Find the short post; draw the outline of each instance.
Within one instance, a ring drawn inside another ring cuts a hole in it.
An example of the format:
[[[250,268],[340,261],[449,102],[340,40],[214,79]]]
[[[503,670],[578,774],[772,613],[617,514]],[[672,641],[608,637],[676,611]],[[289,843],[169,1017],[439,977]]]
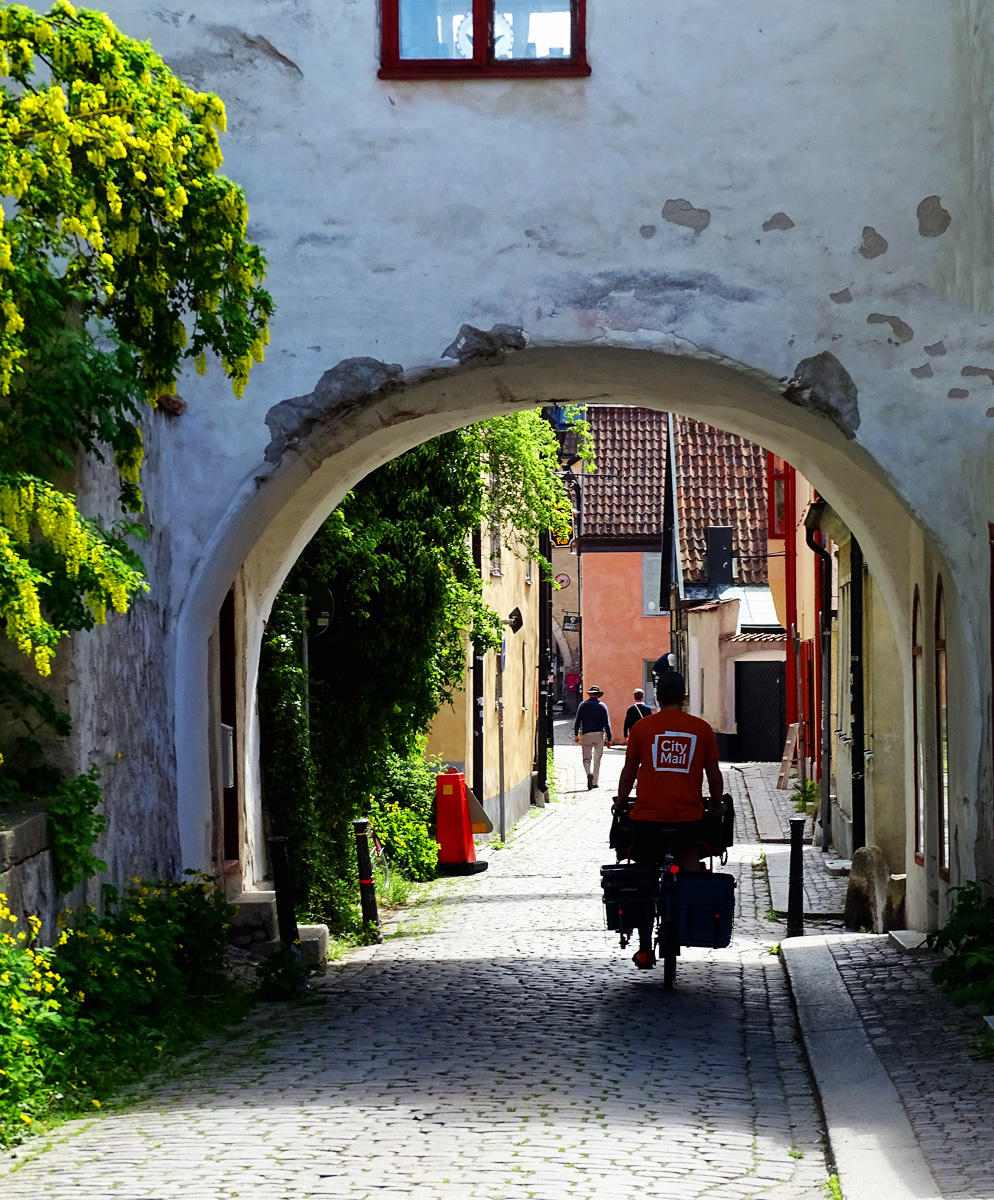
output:
[[[291,948],[299,947],[299,934],[294,908],[290,873],[287,850],[287,839],[283,837],[270,837],[268,841],[276,901],[279,937],[282,944]]]
[[[379,928],[378,912],[372,866],[368,840],[369,821],[365,817],[353,820],[356,839],[358,872],[359,876],[361,909],[363,920],[370,928],[376,942],[382,942],[382,935]]]
[[[803,851],[806,816],[800,815],[790,818],[791,841],[788,888],[787,937],[804,936],[804,868]]]

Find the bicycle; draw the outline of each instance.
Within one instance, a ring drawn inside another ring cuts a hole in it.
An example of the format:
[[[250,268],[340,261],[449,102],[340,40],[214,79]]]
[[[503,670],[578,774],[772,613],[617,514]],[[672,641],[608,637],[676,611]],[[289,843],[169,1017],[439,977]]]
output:
[[[370,855],[373,869],[380,872],[382,879],[382,887],[384,891],[389,887],[390,877],[390,865],[386,848],[379,838],[374,826],[367,813],[369,838]]]
[[[652,923],[652,944],[663,967],[663,990],[672,990],[681,946],[725,947],[730,943],[734,905],[735,877],[711,871],[682,872],[675,858],[673,840],[681,829],[675,825],[660,827],[663,850],[659,866],[620,862],[631,855],[631,823],[626,813],[616,813],[610,841],[620,861],[600,868],[608,928],[619,932],[621,948],[627,948],[634,930]],[[709,833],[716,841],[699,843],[700,856],[725,861],[732,815],[730,797],[722,797],[726,810]]]

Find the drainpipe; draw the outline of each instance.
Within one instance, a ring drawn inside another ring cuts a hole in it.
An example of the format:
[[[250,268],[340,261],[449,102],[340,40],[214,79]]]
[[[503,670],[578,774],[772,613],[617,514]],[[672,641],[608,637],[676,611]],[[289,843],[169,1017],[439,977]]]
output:
[[[831,739],[830,722],[831,670],[832,572],[832,556],[816,538],[816,532],[827,503],[819,498],[809,508],[805,518],[806,543],[820,561],[820,663],[821,685],[821,838],[823,852],[829,852],[831,841]]]
[[[536,782],[537,792],[545,794],[548,790],[547,772],[549,748],[552,744],[552,724],[553,688],[551,681],[553,656],[552,649],[552,580],[545,577],[544,572],[539,583],[539,638],[538,699],[536,751]],[[539,540],[539,552],[551,565],[552,553],[551,536],[547,530],[541,533]]]
[[[484,657],[474,650],[472,670],[472,789],[478,800],[482,805],[485,799],[484,792]],[[482,580],[482,531],[478,528],[473,531],[472,548],[474,562],[477,572]]]
[[[865,781],[864,675],[863,666],[863,582],[864,561],[861,548],[854,535],[851,539],[851,566],[850,599],[851,625],[850,635],[851,657],[852,814],[853,853],[866,844]]]

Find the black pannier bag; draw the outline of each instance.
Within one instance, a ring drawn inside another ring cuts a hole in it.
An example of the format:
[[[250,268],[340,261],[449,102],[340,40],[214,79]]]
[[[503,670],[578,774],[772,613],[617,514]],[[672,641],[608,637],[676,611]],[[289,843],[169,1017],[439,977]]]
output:
[[[720,814],[714,817],[706,811],[702,823],[702,842],[706,844],[714,856],[721,858],[723,863],[725,853],[734,843],[734,804],[732,796],[726,793],[722,798]]]
[[[601,881],[608,930],[617,931],[630,931],[653,922],[659,886],[659,868],[651,865],[626,864],[607,864],[601,867]]]
[[[680,945],[718,949],[730,945],[735,905],[735,879],[731,874],[706,872],[694,873],[681,872],[678,877],[678,940]]]
[[[609,847],[615,851],[618,859],[629,858],[634,836],[634,824],[627,812],[617,812],[613,814],[609,840]]]

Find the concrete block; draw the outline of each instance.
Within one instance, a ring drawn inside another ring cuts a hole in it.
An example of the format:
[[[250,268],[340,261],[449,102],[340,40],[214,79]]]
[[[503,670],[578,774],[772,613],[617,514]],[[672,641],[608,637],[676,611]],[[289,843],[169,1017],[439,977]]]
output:
[[[889,877],[884,908],[882,916],[882,932],[889,932],[894,929],[902,929],[906,923],[905,909],[906,905],[906,892],[907,878],[906,874],[894,874]]]
[[[847,928],[868,930],[877,933],[885,932],[883,921],[887,898],[890,874],[883,852],[877,846],[864,846],[857,850],[853,856],[844,912],[844,922]]]
[[[278,936],[275,892],[268,891],[240,893],[233,901],[236,911],[232,918],[230,926],[232,941],[237,937],[247,935],[253,938],[259,930],[263,936],[259,940],[275,940]]]
[[[299,925],[301,957],[303,965],[310,967],[322,966],[326,963],[328,954],[329,932],[328,926],[324,924]]]
[[[824,868],[829,874],[838,876],[849,875],[851,872],[852,863],[850,859],[832,858],[827,858],[824,862]]]
[[[6,872],[15,866],[40,854],[48,848],[47,814],[44,802],[38,801],[30,804],[13,806],[0,811],[0,873]]]
[[[904,929],[891,929],[888,934],[890,944],[894,945],[900,952],[913,953],[927,950],[927,934],[921,931]]]

